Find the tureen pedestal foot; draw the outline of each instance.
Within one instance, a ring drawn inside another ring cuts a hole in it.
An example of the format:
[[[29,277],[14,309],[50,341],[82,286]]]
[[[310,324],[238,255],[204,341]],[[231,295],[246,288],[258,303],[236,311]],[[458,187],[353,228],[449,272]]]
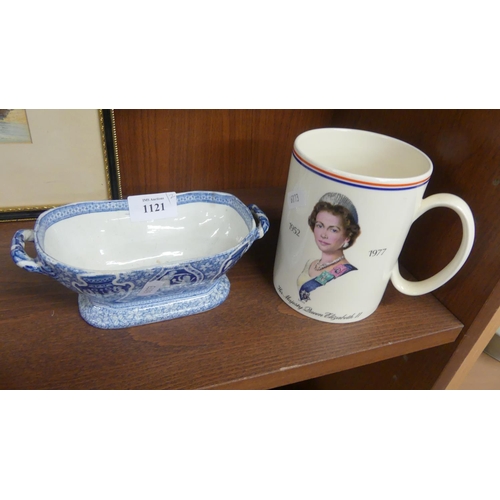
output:
[[[228,297],[230,286],[228,278],[223,274],[211,287],[204,288],[197,293],[187,292],[177,295],[172,295],[148,299],[144,298],[132,302],[103,304],[102,302],[94,301],[90,297],[80,294],[78,299],[80,313],[83,319],[92,326],[105,329],[113,329],[124,328],[158,322],[204,312],[214,308],[221,304]]]

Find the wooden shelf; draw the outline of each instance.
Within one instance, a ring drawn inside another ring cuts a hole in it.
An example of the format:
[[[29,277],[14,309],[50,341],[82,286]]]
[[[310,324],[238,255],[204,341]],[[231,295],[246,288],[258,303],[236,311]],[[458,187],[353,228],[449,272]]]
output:
[[[10,242],[16,229],[33,228],[34,222],[9,222],[0,224],[0,389],[184,389],[215,388],[256,389],[273,388],[454,342],[463,325],[430,294],[422,297],[409,297],[398,293],[390,285],[377,312],[361,322],[347,325],[332,325],[310,319],[296,313],[279,298],[273,287],[272,273],[284,192],[282,188],[231,190],[245,203],[255,203],[270,217],[271,229],[263,239],[258,241],[228,275],[232,286],[229,297],[220,307],[202,314],[139,327],[116,330],[103,330],[90,327],[79,315],[76,295],[48,277],[27,272],[14,265],[9,254]]]

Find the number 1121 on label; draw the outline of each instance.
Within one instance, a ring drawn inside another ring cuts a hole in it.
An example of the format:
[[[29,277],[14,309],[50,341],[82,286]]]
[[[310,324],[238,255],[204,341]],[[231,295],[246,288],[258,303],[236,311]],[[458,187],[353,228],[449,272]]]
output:
[[[146,205],[143,205],[144,211],[144,213],[148,214],[149,213],[160,212],[165,211],[165,207],[163,201],[162,203],[158,203]]]

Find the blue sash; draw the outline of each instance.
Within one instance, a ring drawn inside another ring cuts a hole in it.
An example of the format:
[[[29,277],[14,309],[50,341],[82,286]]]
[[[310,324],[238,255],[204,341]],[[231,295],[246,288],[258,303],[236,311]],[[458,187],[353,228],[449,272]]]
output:
[[[310,293],[319,287],[325,285],[332,280],[336,279],[348,273],[349,272],[357,270],[353,265],[349,264],[344,264],[335,267],[329,271],[324,271],[316,277],[308,281],[302,285],[299,291],[299,296],[301,301],[305,302],[310,300]]]

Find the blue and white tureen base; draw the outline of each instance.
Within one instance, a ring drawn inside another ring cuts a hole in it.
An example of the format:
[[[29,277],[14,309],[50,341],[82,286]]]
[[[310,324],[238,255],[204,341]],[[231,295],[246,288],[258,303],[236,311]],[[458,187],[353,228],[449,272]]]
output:
[[[230,288],[230,283],[228,277],[223,275],[212,283],[205,286],[196,287],[196,291],[190,289],[171,297],[162,295],[155,297],[138,299],[129,302],[106,304],[87,295],[79,294],[78,301],[80,314],[87,322],[93,326],[101,328],[122,328],[152,323],[204,312],[214,308],[222,303],[227,298]]]
[[[177,194],[178,213],[176,217],[151,221],[131,221],[127,200],[74,203],[49,210],[40,215],[33,230],[21,230],[16,232],[12,241],[11,256],[18,266],[32,272],[48,275],[79,294],[78,304],[81,316],[91,325],[101,328],[122,328],[157,322],[203,312],[220,305],[228,296],[230,287],[226,274],[257,239],[262,238],[269,228],[268,217],[255,205],[245,206],[238,198],[226,193],[198,191]],[[25,251],[25,241],[34,241],[37,257],[30,258]]]

